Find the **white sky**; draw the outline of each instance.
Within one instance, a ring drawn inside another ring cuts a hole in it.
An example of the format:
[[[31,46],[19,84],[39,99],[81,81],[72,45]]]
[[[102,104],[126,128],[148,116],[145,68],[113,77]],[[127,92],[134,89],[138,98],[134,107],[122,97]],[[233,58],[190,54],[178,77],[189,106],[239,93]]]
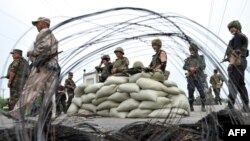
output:
[[[0,53],[2,58],[0,62],[0,67],[1,75],[6,75],[6,67],[5,63],[9,64],[12,59],[9,53],[13,48],[18,39],[28,30],[31,29],[19,45],[17,46],[25,51],[26,51],[30,48],[37,34],[36,29],[32,27],[31,22],[41,16],[43,16],[51,18],[51,26],[53,26],[60,22],[69,18],[111,8],[120,7],[136,7],[148,9],[160,13],[175,13],[189,18],[208,28],[226,42],[231,38],[231,36],[227,28],[228,23],[233,20],[239,20],[243,26],[242,32],[248,36],[250,33],[250,20],[248,14],[250,11],[250,2],[247,0],[1,0],[0,9],[0,17],[1,21],[0,32]],[[0,84],[1,90],[0,94],[3,95],[3,90],[5,89],[5,97],[8,97],[8,89],[6,85],[7,80],[1,79]],[[185,83],[180,85],[182,89],[186,89]]]

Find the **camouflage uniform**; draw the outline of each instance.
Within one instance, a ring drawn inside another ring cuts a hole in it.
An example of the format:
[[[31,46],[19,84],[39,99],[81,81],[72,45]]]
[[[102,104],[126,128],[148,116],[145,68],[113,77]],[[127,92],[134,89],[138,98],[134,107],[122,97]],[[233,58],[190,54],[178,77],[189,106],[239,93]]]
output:
[[[191,110],[192,111],[193,111],[194,93],[196,87],[201,97],[202,110],[203,112],[205,108],[205,104],[206,98],[204,88],[205,85],[203,84],[205,77],[204,70],[206,66],[204,57],[202,55],[198,55],[198,47],[195,46],[197,45],[191,45],[190,49],[191,48],[195,48],[197,50],[195,55],[192,55],[186,59],[184,64],[183,69],[188,71],[187,78],[187,86],[189,98],[189,102]],[[196,68],[196,71],[193,75],[190,71],[190,68],[192,67]],[[191,47],[194,46],[196,47]]]
[[[56,105],[57,103],[56,107],[57,115],[60,115],[62,111],[63,112],[66,113],[67,109],[67,106],[65,100],[66,100],[66,96],[64,87],[61,85],[57,88],[56,99]]]
[[[116,61],[112,63],[113,69],[117,69],[116,70],[115,74],[112,75],[125,75],[126,77],[126,70],[128,69],[128,65],[127,63],[129,62],[128,58],[123,56],[122,58],[119,58],[115,60]],[[122,48],[118,47],[114,52],[122,52],[120,53],[124,54],[124,52]]]
[[[71,86],[75,88],[76,86],[73,80],[68,78],[68,79],[65,80],[65,87],[67,91],[68,97],[67,107],[69,107],[71,104],[71,102],[74,96],[74,89],[67,87],[70,86]]]
[[[29,65],[27,61],[22,57],[23,58],[13,60],[13,62],[9,65],[7,78],[9,78],[9,73],[11,72],[15,73],[15,76],[13,80],[12,81],[10,89],[10,96],[8,105],[10,110],[12,110],[14,107],[20,96],[26,80],[27,80],[29,73]]]
[[[209,81],[212,86],[215,96],[215,102],[217,105],[219,101],[220,105],[222,104],[221,101],[220,94],[220,90],[222,86],[223,80],[222,76],[216,73],[210,77],[210,81]]]
[[[24,110],[27,115],[34,114],[30,112],[35,110],[36,114],[42,114],[41,118],[46,118],[45,114],[48,112],[45,111],[39,112],[41,106],[46,106],[46,108],[51,104],[51,97],[55,92],[56,88],[59,78],[60,68],[58,64],[58,56],[56,55],[58,48],[58,42],[52,32],[49,28],[42,28],[39,32],[34,43],[34,46],[31,51],[28,52],[29,57],[33,64],[37,62],[41,59],[46,55],[48,55],[52,57],[39,67],[39,73],[37,67],[32,67],[31,72],[25,84],[21,97],[17,103],[12,111],[10,112],[13,117],[20,119],[23,111]],[[46,18],[42,17],[37,20],[43,21],[49,24],[50,20]],[[39,21],[35,21],[31,23],[34,25]],[[44,109],[42,110],[48,110]]]
[[[239,61],[240,62],[235,65],[231,65],[231,63],[228,67],[229,82],[228,86],[229,90],[229,100],[228,104],[229,108],[233,108],[234,103],[237,96],[237,90],[240,94],[243,102],[243,110],[248,111],[249,111],[249,107],[248,105],[249,103],[248,92],[245,85],[245,71],[247,67],[247,62],[246,58],[249,54],[247,47],[248,47],[248,38],[242,33],[241,32],[241,26],[239,22],[240,21],[233,21],[228,24],[228,28],[230,31],[230,28],[234,27],[240,31],[236,33],[234,33],[234,37],[230,40],[226,51],[226,54],[228,58],[233,54],[237,56]]]
[[[103,63],[103,60],[106,60],[107,62],[107,64],[104,64],[104,67],[101,67],[102,63],[98,66],[96,67],[95,68],[98,73],[102,73],[101,74],[99,77],[99,82],[104,82],[108,77],[109,76],[111,75],[112,65],[113,64],[109,62],[110,60],[110,59],[109,55],[105,55],[101,57]]]

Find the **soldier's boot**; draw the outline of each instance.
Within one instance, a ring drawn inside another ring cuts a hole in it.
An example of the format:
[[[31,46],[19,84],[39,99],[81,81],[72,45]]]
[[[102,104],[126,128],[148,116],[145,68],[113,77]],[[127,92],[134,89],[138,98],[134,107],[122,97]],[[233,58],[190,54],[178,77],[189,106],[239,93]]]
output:
[[[206,112],[205,105],[205,103],[203,101],[201,104],[201,110],[202,112]]]
[[[190,111],[194,111],[193,104],[193,102],[189,101],[190,107]]]

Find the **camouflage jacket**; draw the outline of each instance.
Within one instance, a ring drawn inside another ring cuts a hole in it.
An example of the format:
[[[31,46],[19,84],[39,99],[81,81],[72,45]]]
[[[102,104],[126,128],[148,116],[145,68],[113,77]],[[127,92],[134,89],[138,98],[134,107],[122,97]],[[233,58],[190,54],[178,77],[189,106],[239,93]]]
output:
[[[218,74],[215,74],[211,76],[209,81],[213,88],[220,88],[222,84],[223,80],[222,76]]]
[[[57,40],[50,29],[42,29],[39,33],[36,38],[36,40],[34,44],[34,47],[30,52],[31,55],[30,58],[33,63],[42,59],[44,56],[49,55],[55,54],[57,53],[58,49],[58,42]],[[56,69],[59,67],[58,64],[58,58],[56,54],[55,56],[53,57],[45,63],[45,66],[49,69]]]
[[[191,67],[192,67],[196,68],[196,72],[194,76],[198,77],[202,77],[200,78],[205,79],[205,76],[204,71],[206,67],[206,65],[205,60],[203,55],[197,55],[195,56],[191,56],[186,59],[185,58],[183,69],[189,71]]]
[[[129,61],[127,57],[124,57],[120,59],[116,59],[114,63],[113,61],[113,68],[117,69],[117,72],[120,73],[121,71],[121,73],[125,72],[128,68],[128,64],[127,66],[126,62],[130,62]]]
[[[167,53],[165,51],[161,50],[160,50],[154,55],[153,56],[152,60],[150,64],[150,68],[154,69],[156,67],[160,65],[161,65],[162,62],[161,61],[160,56],[162,52],[163,52]],[[161,70],[164,72],[165,72],[166,66],[162,67],[161,66]]]
[[[74,89],[67,87],[70,86],[75,88],[76,86],[73,80],[71,79],[66,79],[65,82],[65,87],[67,90],[68,95],[70,93],[74,93]]]
[[[29,70],[29,65],[27,60],[26,60],[22,57],[23,58],[13,60],[13,62],[9,65],[8,69],[7,78],[9,78],[9,73],[11,72],[15,73],[15,76],[12,83],[11,88],[15,88],[14,89],[19,87],[21,90],[25,83],[25,82],[27,79],[30,71]]]

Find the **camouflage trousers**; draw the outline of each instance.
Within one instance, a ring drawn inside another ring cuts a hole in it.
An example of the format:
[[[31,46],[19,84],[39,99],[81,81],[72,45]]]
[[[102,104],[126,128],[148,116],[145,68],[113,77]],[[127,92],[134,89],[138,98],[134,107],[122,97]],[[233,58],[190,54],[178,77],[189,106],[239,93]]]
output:
[[[9,110],[12,110],[17,102],[19,98],[21,90],[16,89],[14,88],[10,88],[10,97],[8,103]]]
[[[41,105],[45,106],[49,107],[48,106],[51,102],[51,98],[54,93],[55,93],[55,89],[57,85],[59,77],[59,71],[51,70],[47,69],[46,67],[42,67],[40,68],[40,72],[37,72],[37,69],[33,67],[29,76],[28,79],[25,84],[20,98],[14,108],[10,113],[15,118],[19,119],[21,118],[23,113],[27,114],[31,114],[31,113],[34,108],[34,105],[37,109],[35,110],[40,112],[38,113],[42,113],[46,111],[40,111],[41,109],[40,110]]]

